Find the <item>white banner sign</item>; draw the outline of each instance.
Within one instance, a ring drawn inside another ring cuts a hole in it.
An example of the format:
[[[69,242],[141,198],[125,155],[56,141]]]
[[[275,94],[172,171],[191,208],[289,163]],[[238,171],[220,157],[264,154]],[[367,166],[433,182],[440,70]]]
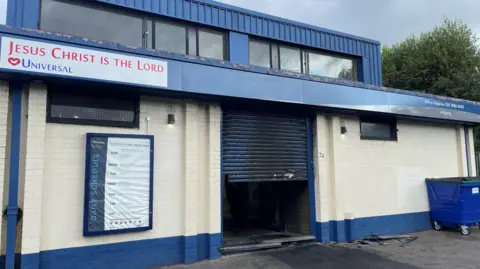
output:
[[[127,56],[125,55],[67,46],[63,46],[54,44],[6,37],[2,37],[1,43],[0,68],[30,72],[34,72],[67,76],[120,82],[161,87],[168,87],[168,75],[167,62],[147,58]]]
[[[150,209],[149,205],[150,191],[150,139],[116,138],[110,137],[108,141],[106,160],[105,187],[105,221],[104,226],[106,230],[124,229],[149,226]]]

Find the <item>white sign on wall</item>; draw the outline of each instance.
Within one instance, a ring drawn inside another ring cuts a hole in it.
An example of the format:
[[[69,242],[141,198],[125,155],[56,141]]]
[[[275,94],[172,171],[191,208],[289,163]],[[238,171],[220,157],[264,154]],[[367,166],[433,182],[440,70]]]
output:
[[[168,70],[166,61],[155,60],[148,58],[128,56],[121,54],[109,53],[100,51],[68,46],[63,46],[50,43],[40,42],[6,37],[2,37],[1,43],[0,68],[23,71],[93,79],[112,81],[160,87],[168,87]]]
[[[101,134],[87,133],[86,176],[86,193],[84,223],[84,236],[124,232],[148,230],[152,228],[152,204],[153,164],[153,136]]]

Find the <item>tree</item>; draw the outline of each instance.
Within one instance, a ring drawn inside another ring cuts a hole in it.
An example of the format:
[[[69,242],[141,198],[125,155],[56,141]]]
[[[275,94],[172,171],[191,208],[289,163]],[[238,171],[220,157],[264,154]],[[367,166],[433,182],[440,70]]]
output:
[[[478,39],[468,26],[460,20],[452,20],[445,18],[442,24],[429,31],[418,36],[412,35],[405,40],[390,47],[384,46],[382,49],[383,81],[384,86],[393,88],[408,89],[416,91],[451,97],[480,101],[480,50],[478,44]],[[480,151],[480,132],[476,132],[476,149]]]

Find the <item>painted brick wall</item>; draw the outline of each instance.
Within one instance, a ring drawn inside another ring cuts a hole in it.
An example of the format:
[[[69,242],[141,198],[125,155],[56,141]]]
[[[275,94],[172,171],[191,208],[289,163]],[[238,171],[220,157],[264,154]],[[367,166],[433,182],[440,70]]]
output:
[[[9,84],[4,81],[0,81],[0,197],[0,201],[3,203],[1,208],[3,214],[3,209],[7,206],[8,198],[8,188],[9,146],[9,131],[11,120],[9,116],[8,110],[9,106]],[[0,255],[5,255],[6,231],[6,222],[2,217],[0,220],[1,233],[0,234]]]
[[[170,99],[142,96],[140,107],[140,128],[133,129],[45,123],[46,88],[32,85],[30,91],[27,143],[25,199],[25,220],[29,220],[23,228],[23,240],[22,255],[33,254],[22,259],[22,268],[38,268],[34,261],[40,250],[40,263],[45,269],[56,262],[54,254],[79,253],[71,256],[71,260],[63,261],[65,265],[79,263],[82,253],[94,251],[84,247],[103,245],[98,257],[94,256],[86,258],[91,266],[111,266],[107,263],[100,265],[101,255],[112,255],[120,249],[115,243],[122,243],[123,248],[146,248],[134,255],[145,255],[149,251],[156,253],[169,253],[170,259],[146,259],[149,263],[157,266],[172,263],[194,261],[198,258],[217,258],[218,254],[220,226],[219,222],[220,212],[220,178],[219,167],[220,141],[219,106],[191,100]],[[151,231],[104,236],[82,237],[83,222],[85,139],[86,132],[141,134],[155,135],[155,149],[153,227]],[[192,252],[187,251],[192,238],[198,250],[198,256],[188,257]],[[169,112],[175,114],[175,125],[166,124]],[[119,268],[128,267],[128,255]],[[139,262],[139,268],[144,268]],[[218,179],[211,178],[218,175]],[[121,256],[125,254],[115,253]]]
[[[358,229],[369,229],[383,231],[373,223],[382,223],[388,226],[388,221],[380,217],[429,211],[429,207],[424,179],[428,177],[466,176],[465,150],[463,126],[434,124],[422,122],[398,121],[398,141],[377,141],[360,139],[360,126],[358,117],[348,117],[326,116],[318,114],[316,122],[314,145],[315,153],[317,195],[317,222],[322,223],[334,222],[329,224],[331,230],[349,230],[344,226],[353,225],[353,233],[362,234]],[[340,133],[340,128],[343,123],[349,132],[343,139]],[[422,215],[419,225],[425,227],[425,219]],[[412,216],[410,221],[416,221],[417,216]],[[344,220],[353,220],[353,224],[344,222]]]
[[[46,125],[45,121],[46,113],[46,85],[42,84],[31,84],[29,88],[27,112],[29,116],[25,120],[27,127],[24,133],[25,139],[22,143],[26,146],[25,153],[24,179],[22,180],[24,185],[22,197],[24,197],[22,202],[24,211],[24,216],[23,223],[28,223],[22,230],[21,243],[22,241],[21,253],[34,253],[39,252],[40,248],[42,208],[42,199],[44,179],[45,147],[45,143]]]

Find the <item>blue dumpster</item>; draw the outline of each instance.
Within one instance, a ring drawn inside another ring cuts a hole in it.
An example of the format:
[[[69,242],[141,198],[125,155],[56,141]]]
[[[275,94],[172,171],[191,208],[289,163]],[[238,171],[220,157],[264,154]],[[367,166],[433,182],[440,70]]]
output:
[[[455,178],[432,178],[426,179],[431,214],[431,218],[435,230],[440,230],[444,227],[460,227],[462,234],[469,235],[469,227],[480,222],[480,177],[457,177]]]

